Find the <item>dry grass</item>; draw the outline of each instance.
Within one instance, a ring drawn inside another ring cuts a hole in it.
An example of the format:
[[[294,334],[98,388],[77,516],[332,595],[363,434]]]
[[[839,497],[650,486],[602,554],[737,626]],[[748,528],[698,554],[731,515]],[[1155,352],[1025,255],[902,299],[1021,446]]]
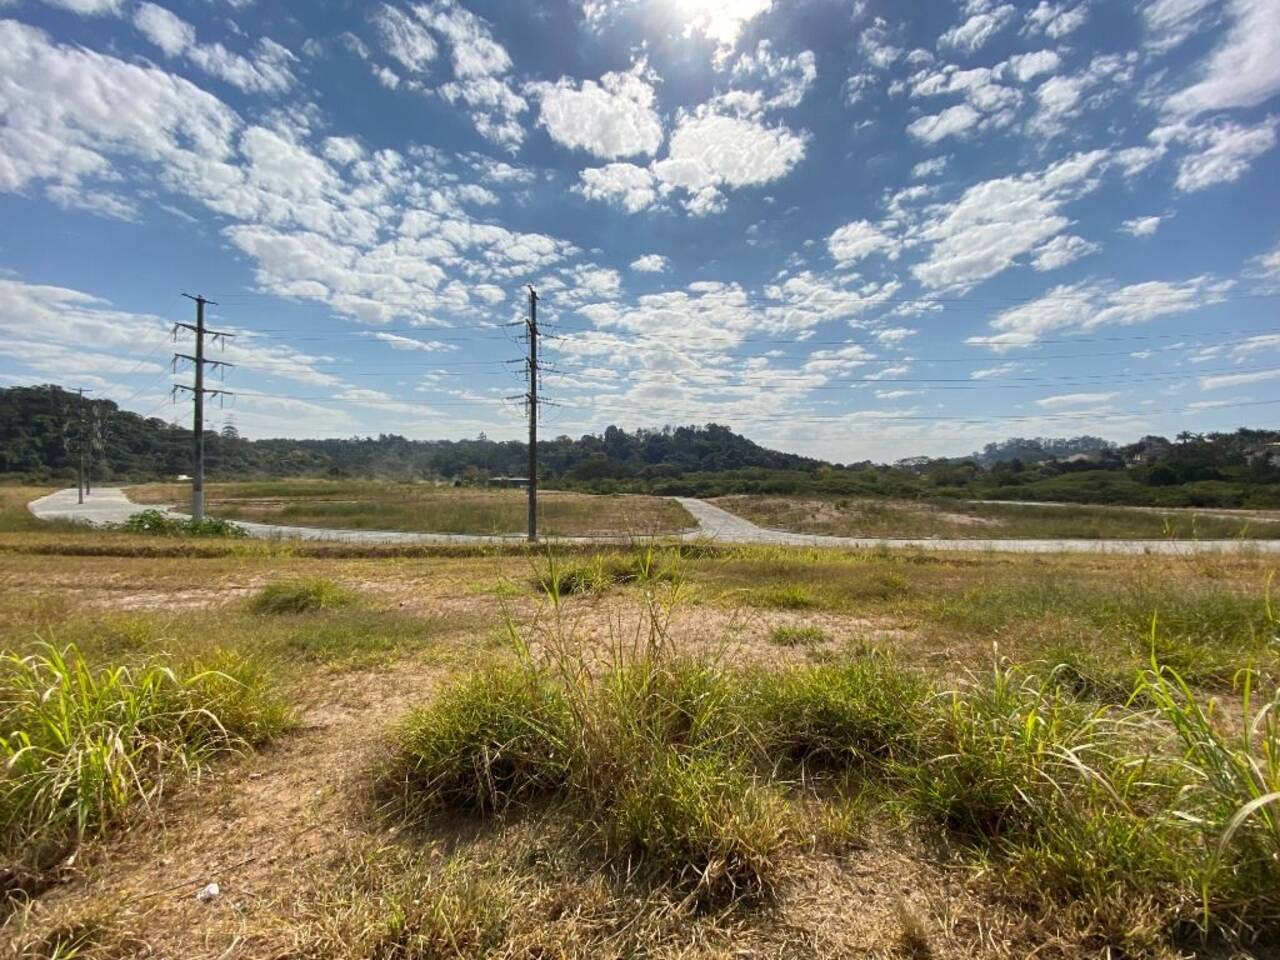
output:
[[[208,513],[222,518],[310,527],[462,534],[520,534],[526,530],[526,495],[524,490],[440,487],[435,485],[349,481],[281,481],[266,483],[225,483],[208,485],[206,495]],[[686,511],[672,500],[645,496],[598,496],[545,490],[540,497],[540,531],[549,536],[623,536],[646,537],[677,532],[695,526]],[[129,488],[129,496],[138,503],[171,505],[181,510],[187,488],[176,485],[146,485]]]
[[[57,886],[11,917],[0,934],[0,956],[124,958],[431,957],[892,957],[1085,959],[1115,948],[1110,914],[1046,899],[1073,867],[1071,832],[1055,847],[964,845],[938,827],[966,794],[948,785],[980,769],[940,769],[928,804],[905,775],[884,798],[877,780],[911,761],[911,723],[885,726],[917,692],[860,700],[861,693],[891,690],[842,671],[849,662],[877,671],[876,648],[936,691],[989,681],[993,644],[1044,682],[1034,701],[1021,693],[975,719],[966,714],[939,729],[1014,769],[1026,755],[994,749],[1035,704],[1079,702],[1116,712],[1150,655],[1152,612],[1159,612],[1154,646],[1178,662],[1198,703],[1209,693],[1223,704],[1206,727],[1178,689],[1151,676],[1140,710],[1170,709],[1166,743],[1220,763],[1217,779],[1196,778],[1185,796],[1195,810],[1221,821],[1231,790],[1251,790],[1234,669],[1252,662],[1269,691],[1280,655],[1264,597],[1271,560],[1250,556],[1171,558],[845,552],[687,546],[641,561],[629,550],[573,550],[557,576],[524,551],[452,551],[451,555],[277,544],[171,544],[133,556],[119,535],[25,527],[18,515],[0,538],[0,647],[23,654],[41,633],[62,644],[75,640],[95,665],[189,664],[213,647],[255,655],[299,712],[299,727],[266,750],[217,764],[111,832],[89,838]],[[708,821],[680,798],[690,770],[673,768],[662,784],[635,775],[618,782],[616,807],[633,833],[610,835],[532,796],[492,817],[450,811],[405,827],[377,812],[370,785],[403,718],[479,668],[514,662],[504,626],[509,616],[523,633],[546,618],[547,584],[581,582],[590,588],[561,597],[561,617],[582,641],[582,662],[598,672],[620,630],[634,628],[647,589],[669,590],[678,575],[685,600],[667,629],[673,651],[721,670],[788,677],[770,708],[751,714],[790,730],[774,784],[791,810],[785,841],[767,860],[770,900],[690,899],[688,885],[663,883],[652,857]],[[1180,939],[1132,896],[1097,901],[1144,921],[1129,955],[1266,956],[1267,945],[1249,940],[1268,921],[1249,918],[1228,942]],[[1246,858],[1210,880],[1231,899],[1257,869],[1269,839],[1261,818],[1238,828]],[[305,609],[284,616],[254,612],[254,598],[277,582]],[[1049,825],[1065,831],[1071,810],[1036,792]],[[1182,916],[1200,917],[1201,892],[1180,888]],[[198,903],[195,892],[215,880],[224,892],[212,903]],[[671,805],[657,810],[644,798],[659,785]],[[633,845],[637,825],[657,839]],[[326,604],[335,591],[358,604]]]
[[[954,500],[925,501],[787,496],[741,495],[716,498],[715,504],[763,527],[808,534],[884,538],[1208,539],[1280,539],[1280,522],[1273,513],[1202,511],[1186,509],[1162,510],[1124,507],[978,503]]]

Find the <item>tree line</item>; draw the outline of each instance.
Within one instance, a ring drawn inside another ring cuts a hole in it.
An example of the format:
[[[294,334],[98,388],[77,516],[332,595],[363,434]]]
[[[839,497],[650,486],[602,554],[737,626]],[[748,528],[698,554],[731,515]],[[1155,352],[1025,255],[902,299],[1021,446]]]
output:
[[[721,424],[627,431],[612,425],[599,435],[563,436],[539,442],[540,480],[548,485],[594,492],[705,496],[744,493],[787,495],[997,499],[1213,507],[1280,507],[1280,431],[1255,430],[1145,438],[1124,446],[1095,437],[1010,439],[992,443],[967,458],[907,458],[890,465],[863,462],[840,464],[767,449]],[[214,481],[278,478],[351,478],[478,483],[526,474],[526,444],[487,439],[420,441],[393,434],[341,439],[244,439],[229,427],[206,436],[207,476]],[[57,386],[0,388],[0,475],[37,482],[74,480],[79,453],[79,397]],[[97,483],[120,483],[172,479],[191,470],[191,430],[121,409],[110,400],[85,400],[98,408],[104,443],[92,459]]]

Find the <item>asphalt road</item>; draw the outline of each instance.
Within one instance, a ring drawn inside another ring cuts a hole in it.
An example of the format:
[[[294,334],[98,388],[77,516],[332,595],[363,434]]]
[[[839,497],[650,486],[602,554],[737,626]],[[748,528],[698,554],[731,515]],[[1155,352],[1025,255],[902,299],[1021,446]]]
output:
[[[857,538],[800,534],[763,528],[698,498],[674,497],[697,522],[698,528],[679,534],[681,539],[707,539],[720,542],[837,548],[906,548],[940,551],[990,551],[1024,553],[1080,553],[1185,555],[1227,552],[1280,553],[1280,540],[1142,540]],[[462,535],[313,528],[236,521],[254,537],[263,538],[411,544],[422,543],[487,544],[521,541],[523,536]],[[61,519],[92,523],[120,523],[141,508],[130,501],[122,489],[109,487],[96,489],[81,506],[77,501],[77,490],[68,488],[28,504],[36,518]],[[634,538],[565,538],[547,538],[553,542],[626,542]],[[186,518],[184,514],[162,511],[175,518]]]

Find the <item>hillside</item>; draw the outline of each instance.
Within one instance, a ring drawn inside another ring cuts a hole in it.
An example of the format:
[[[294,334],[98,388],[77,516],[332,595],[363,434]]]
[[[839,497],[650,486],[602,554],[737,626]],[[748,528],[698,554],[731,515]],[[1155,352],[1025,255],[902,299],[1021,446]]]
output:
[[[364,477],[393,479],[454,478],[480,479],[492,476],[523,476],[527,471],[527,445],[514,441],[497,442],[486,439],[418,441],[395,435],[341,439],[242,439],[230,431],[218,433],[207,433],[207,474],[212,480],[263,477]],[[766,449],[722,426],[711,424],[629,432],[610,426],[600,436],[560,437],[539,442],[539,459],[546,477],[584,483],[605,478],[650,481],[696,472],[747,469],[810,471],[822,465],[816,460]],[[80,419],[77,395],[51,385],[0,389],[0,472],[36,479],[73,476],[77,467]],[[144,418],[107,400],[85,400],[86,439],[94,449],[93,477],[102,482],[164,479],[190,472],[191,432],[156,418]],[[102,442],[93,443],[95,418]]]

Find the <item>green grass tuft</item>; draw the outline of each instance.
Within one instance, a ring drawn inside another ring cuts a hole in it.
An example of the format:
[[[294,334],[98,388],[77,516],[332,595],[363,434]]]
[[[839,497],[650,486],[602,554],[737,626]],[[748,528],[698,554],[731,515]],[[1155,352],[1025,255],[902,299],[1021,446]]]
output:
[[[303,580],[279,581],[267,585],[252,600],[251,607],[254,612],[265,614],[297,614],[320,610],[328,610],[352,606],[357,602],[358,596],[352,591],[326,579],[307,579]]]
[[[6,773],[0,784],[0,848],[6,860],[17,865],[12,878],[20,885],[36,883],[53,862],[82,839],[119,820],[133,806],[154,802],[172,783],[194,773],[215,756],[266,741],[287,727],[292,715],[251,662],[227,654],[180,672],[153,661],[134,667],[92,668],[73,645],[61,650],[47,644],[33,655],[0,655],[0,757]]]
[[[770,631],[769,638],[770,642],[776,645],[785,647],[814,646],[827,642],[831,639],[830,635],[821,628],[813,626],[803,626],[781,625]]]

